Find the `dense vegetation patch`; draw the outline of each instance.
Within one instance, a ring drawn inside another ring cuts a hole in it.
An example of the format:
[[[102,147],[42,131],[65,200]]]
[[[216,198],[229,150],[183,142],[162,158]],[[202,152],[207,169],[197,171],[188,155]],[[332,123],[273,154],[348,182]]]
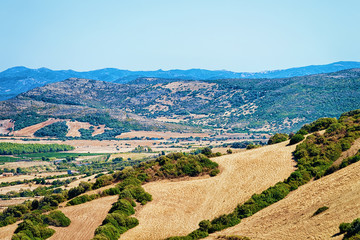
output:
[[[67,132],[68,134],[69,129],[65,121],[60,121],[62,122],[56,122],[42,128],[36,131],[34,134],[37,137],[45,137],[45,136],[49,137],[53,137],[62,138],[66,137]]]
[[[284,181],[280,182],[264,191],[260,194],[255,194],[246,202],[238,205],[232,213],[226,215],[222,215],[210,221],[205,219],[199,223],[199,228],[188,235],[183,237],[171,237],[170,240],[177,240],[181,239],[188,240],[204,238],[210,233],[224,229],[240,223],[241,219],[251,216],[262,209],[286,197],[290,192],[307,183],[313,178],[317,179],[323,176],[335,160],[339,158],[342,152],[349,148],[356,138],[360,138],[360,112],[355,111],[351,114],[347,113],[342,115],[339,120],[331,118],[322,118],[300,129],[294,136],[299,135],[303,136],[308,133],[326,129],[324,134],[315,133],[307,137],[307,139],[298,145],[296,147],[294,154],[297,164],[298,169],[294,172]]]
[[[48,120],[48,116],[40,115],[35,112],[22,112],[24,113],[20,113],[10,118],[15,121],[14,126],[14,131],[16,131],[24,128],[30,126],[43,122],[47,120]]]
[[[268,145],[279,143],[284,141],[288,140],[289,136],[287,134],[283,133],[277,133],[275,134],[269,138],[268,143]]]
[[[53,211],[46,215],[42,215],[38,213],[29,213],[24,217],[24,221],[20,223],[15,231],[15,233],[12,237],[12,240],[25,240],[23,239],[30,240],[39,240],[46,239],[50,237],[54,234],[55,230],[48,228],[48,224],[57,227],[65,227],[69,226],[71,222],[69,218],[68,218],[60,211]]]
[[[355,219],[352,223],[341,223],[339,227],[340,232],[341,234],[345,233],[343,240],[356,240],[360,239],[360,218],[357,218],[359,219]]]
[[[74,149],[74,147],[73,146],[62,144],[25,144],[15,143],[1,142],[0,145],[0,154],[5,155],[19,154],[30,153],[41,153],[50,152],[69,151]]]

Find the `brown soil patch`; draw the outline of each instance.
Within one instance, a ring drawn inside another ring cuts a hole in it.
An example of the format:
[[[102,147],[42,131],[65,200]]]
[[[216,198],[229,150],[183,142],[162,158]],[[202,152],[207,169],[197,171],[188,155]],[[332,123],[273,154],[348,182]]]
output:
[[[341,222],[351,222],[360,216],[360,162],[358,162],[327,176],[315,181],[309,183],[303,186],[291,193],[284,199],[262,210],[251,217],[245,219],[238,225],[215,234],[207,239],[215,239],[215,235],[241,235],[250,237],[252,239],[314,239],[342,239],[343,236],[331,237],[339,232],[338,226]],[[322,206],[326,206],[330,208],[317,216],[313,216],[314,212]]]
[[[60,119],[55,119],[51,118],[41,123],[30,126],[14,132],[14,136],[32,137],[33,137],[35,132],[40,129],[53,123],[61,121],[65,121]]]
[[[11,132],[7,129],[12,128],[14,127],[14,123],[9,119],[5,119],[7,120],[0,120],[0,134],[7,134]]]
[[[116,137],[119,138],[130,138],[141,137],[158,138],[162,138],[166,139],[173,138],[179,138],[198,137],[207,137],[210,135],[206,133],[190,133],[170,132],[165,132],[145,131],[132,131],[130,132],[123,133],[120,135]]]
[[[71,224],[67,227],[61,228],[52,227],[56,232],[49,240],[69,239],[74,240],[84,240],[93,238],[95,229],[100,226],[102,222],[105,218],[113,203],[119,199],[117,195],[113,196],[105,197],[75,206],[71,206],[59,209],[71,220]]]
[[[277,144],[229,155],[218,157],[212,160],[218,162],[222,169],[222,173],[215,177],[202,178],[193,180],[179,182],[163,181],[149,183],[144,185],[144,189],[153,195],[153,201],[137,209],[135,216],[139,220],[140,225],[126,232],[120,239],[134,239],[141,240],[162,239],[176,235],[185,235],[198,228],[198,224],[201,220],[208,219],[212,219],[222,214],[232,212],[238,204],[245,201],[255,193],[259,193],[278,182],[283,180],[289,176],[294,170],[295,163],[292,159],[292,153],[296,146],[286,146],[287,142]]]
[[[1,227],[0,230],[0,239],[3,240],[11,240],[12,236],[14,233],[14,232],[18,226],[18,224],[22,221],[19,221],[13,224],[9,225],[8,225],[4,227]]]
[[[92,135],[93,136],[104,133],[105,125],[94,126],[89,123],[85,122],[80,122],[76,121],[72,122],[73,121],[67,121],[67,126],[69,127],[69,131],[66,136],[76,137],[80,137],[81,135],[79,131],[78,130],[82,128],[84,129],[88,129],[92,126],[94,127],[94,131]]]

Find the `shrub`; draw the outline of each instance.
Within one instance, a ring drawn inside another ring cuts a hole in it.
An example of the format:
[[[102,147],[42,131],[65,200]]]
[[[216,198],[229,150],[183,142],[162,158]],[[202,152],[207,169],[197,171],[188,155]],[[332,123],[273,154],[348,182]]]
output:
[[[65,214],[60,211],[52,211],[54,212],[50,212],[48,215],[44,215],[44,223],[58,227],[65,227],[69,226],[71,222],[69,218],[65,216]]]
[[[277,133],[275,134],[269,138],[268,143],[268,145],[279,143],[284,141],[288,140],[289,136],[287,134],[283,133]]]
[[[351,226],[351,223],[341,223],[339,226],[340,233],[342,234],[350,230]]]
[[[318,210],[317,208],[317,211],[312,215],[315,216],[327,210],[328,209],[330,208],[326,206],[322,206],[324,207],[320,207]]]
[[[209,175],[212,177],[216,176],[220,171],[219,169],[214,169],[210,171]]]
[[[340,233],[345,233],[343,240],[354,240],[359,239],[360,235],[360,218],[357,218],[359,219],[355,219],[352,223],[341,223],[339,227]]]
[[[113,204],[112,208],[110,209],[109,213],[116,212],[114,211],[120,212],[127,216],[131,215],[135,213],[135,211],[133,207],[129,201],[124,199],[121,199],[119,200]]]
[[[305,137],[303,135],[299,134],[295,134],[290,140],[290,145],[296,144],[297,143],[303,140],[304,140]]]
[[[94,194],[90,195],[84,195],[76,197],[68,202],[67,205],[68,206],[72,205],[76,205],[81,204],[86,202],[91,201],[100,197],[100,195],[98,194]]]

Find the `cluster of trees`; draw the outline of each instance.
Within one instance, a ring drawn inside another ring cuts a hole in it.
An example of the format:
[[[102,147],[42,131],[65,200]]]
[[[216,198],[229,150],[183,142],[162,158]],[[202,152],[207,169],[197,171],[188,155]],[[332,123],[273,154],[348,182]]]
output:
[[[74,147],[73,146],[62,144],[23,144],[15,143],[1,142],[0,145],[0,154],[5,155],[21,154],[26,153],[41,153],[50,152],[69,151],[74,149]]]
[[[269,138],[268,143],[268,145],[279,143],[285,141],[289,139],[289,135],[288,135],[285,133],[277,133],[275,134]]]
[[[34,240],[39,240],[46,239],[54,234],[55,230],[48,228],[48,225],[59,227],[65,227],[69,226],[71,222],[69,218],[68,218],[60,211],[53,211],[46,215],[42,215],[39,213],[32,213],[26,214],[22,223],[20,223],[15,231],[15,233],[12,237],[12,240],[21,240],[25,239]]]
[[[103,187],[107,185],[104,184],[111,184],[112,182],[105,181],[101,181],[100,176],[94,184],[86,182],[81,182],[78,187],[71,188],[70,190],[63,190],[59,188],[59,192],[57,193],[52,192],[47,194],[40,194],[44,196],[41,200],[26,201],[22,204],[11,206],[3,211],[0,215],[0,227],[8,225],[13,223],[24,218],[26,214],[33,212],[41,213],[46,212],[53,210],[57,208],[59,204],[67,200],[70,200],[75,197],[87,191],[92,190],[93,185],[96,184],[97,188]],[[36,189],[43,188],[46,192],[48,188],[42,187]],[[101,177],[108,177],[108,174]]]
[[[286,197],[290,192],[307,183],[313,178],[319,178],[323,176],[335,160],[339,158],[342,152],[348,149],[356,138],[360,138],[360,130],[359,126],[360,120],[360,111],[352,114],[342,115],[338,121],[335,119],[323,118],[301,128],[293,137],[298,134],[302,136],[307,133],[327,129],[323,136],[317,133],[311,135],[303,142],[297,145],[294,155],[298,164],[298,169],[294,172],[284,181],[280,182],[264,191],[260,194],[255,194],[248,200],[244,203],[237,206],[233,212],[229,214],[221,216],[211,221],[207,220],[201,221],[198,229],[186,236],[168,238],[171,240],[188,240],[204,238],[209,234],[232,226],[239,223],[242,219],[251,216],[262,209]],[[320,209],[321,212],[327,209]]]
[[[143,205],[152,200],[152,196],[148,193],[141,187],[142,181],[136,176],[136,172],[129,168],[113,176],[117,179],[121,179],[121,181],[116,187],[119,192],[119,200],[115,202],[103,222],[102,225],[97,228],[93,240],[107,239],[111,240],[115,240],[119,239],[120,235],[125,232],[129,229],[134,227],[138,225],[139,223],[137,219],[129,216],[134,215],[135,211],[134,208],[136,205],[134,201],[135,200]]]
[[[56,122],[46,126],[38,130],[34,133],[34,136],[39,137],[45,137],[45,136],[49,137],[53,137],[62,138],[66,137],[67,132],[68,134],[69,129],[65,121],[60,121],[62,122]]]
[[[208,173],[212,176],[214,176],[219,172],[217,163],[213,162],[207,157],[203,154],[192,155],[178,152],[179,153],[172,153],[165,156],[161,156],[155,160],[159,164],[160,168],[156,175],[161,177],[170,178],[181,177],[186,175],[191,176],[197,176],[201,174]],[[211,155],[211,149],[210,152]]]
[[[47,120],[48,120],[48,116],[42,115],[40,115],[35,112],[23,112],[11,117],[12,120],[15,121],[14,126],[14,131],[16,131],[24,128],[30,126],[43,122]]]
[[[132,152],[137,153],[152,152],[152,149],[150,147],[146,146],[142,146],[138,145],[133,151],[132,149]]]

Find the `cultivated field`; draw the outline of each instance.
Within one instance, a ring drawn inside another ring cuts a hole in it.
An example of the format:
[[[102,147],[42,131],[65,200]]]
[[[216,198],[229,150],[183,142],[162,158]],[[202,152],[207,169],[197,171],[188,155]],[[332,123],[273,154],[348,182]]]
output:
[[[211,219],[225,213],[231,212],[240,203],[245,201],[255,193],[259,193],[278,182],[283,180],[289,176],[294,169],[295,162],[291,159],[295,146],[286,146],[287,142],[277,144],[212,159],[220,164],[222,171],[218,176],[211,178],[205,178],[191,179],[187,181],[162,181],[149,183],[144,185],[145,190],[152,194],[153,200],[145,205],[138,207],[135,216],[140,222],[139,226],[129,230],[120,239],[131,240],[135,239],[140,240],[162,239],[176,235],[184,235],[189,233],[197,228],[200,221],[206,219]]]
[[[0,169],[7,168],[11,169],[15,169],[19,167],[24,168],[35,166],[45,166],[45,165],[49,166],[50,164],[50,162],[44,161],[18,161],[16,162],[7,162],[1,165],[0,164]]]
[[[94,131],[92,134],[93,136],[104,133],[105,125],[94,126],[89,123],[85,122],[71,121],[67,120],[67,123],[66,123],[69,128],[69,130],[66,136],[75,137],[80,137],[81,135],[79,131],[78,130],[82,128],[84,129],[88,129],[92,126],[94,127]]]
[[[78,205],[61,208],[59,209],[71,220],[71,224],[68,227],[62,228],[51,227],[57,232],[48,240],[58,240],[62,239],[81,240],[91,239],[94,235],[94,232],[97,227],[101,225],[112,205],[118,198],[117,194],[114,196],[109,196],[94,200],[93,201]]]
[[[64,120],[51,118],[41,123],[30,126],[14,132],[14,136],[31,137],[33,137],[35,132],[40,129],[51,124],[57,122],[62,121]]]
[[[39,187],[45,186],[46,185],[36,184],[19,184],[17,185],[9,186],[0,188],[0,194],[5,194],[11,191],[15,191],[17,192],[21,190],[21,189],[26,190],[31,190],[31,191]],[[0,200],[0,207],[1,205],[1,201],[3,200]]]
[[[220,235],[240,235],[247,236],[254,240],[283,239],[328,239],[341,240],[342,236],[331,237],[339,232],[338,226],[341,222],[351,222],[360,216],[360,162],[358,162],[327,176],[303,186],[291,193],[284,199],[262,210],[249,218],[245,219],[238,225],[213,235],[206,239],[216,239],[215,236]],[[319,215],[313,216],[314,212],[322,206],[326,206],[330,208]]]
[[[19,175],[8,177],[0,177],[0,183],[3,182],[11,182],[21,180],[28,180],[36,178],[40,178],[50,176],[60,175],[67,174],[66,170],[61,172],[51,172],[41,173],[25,175]]]

